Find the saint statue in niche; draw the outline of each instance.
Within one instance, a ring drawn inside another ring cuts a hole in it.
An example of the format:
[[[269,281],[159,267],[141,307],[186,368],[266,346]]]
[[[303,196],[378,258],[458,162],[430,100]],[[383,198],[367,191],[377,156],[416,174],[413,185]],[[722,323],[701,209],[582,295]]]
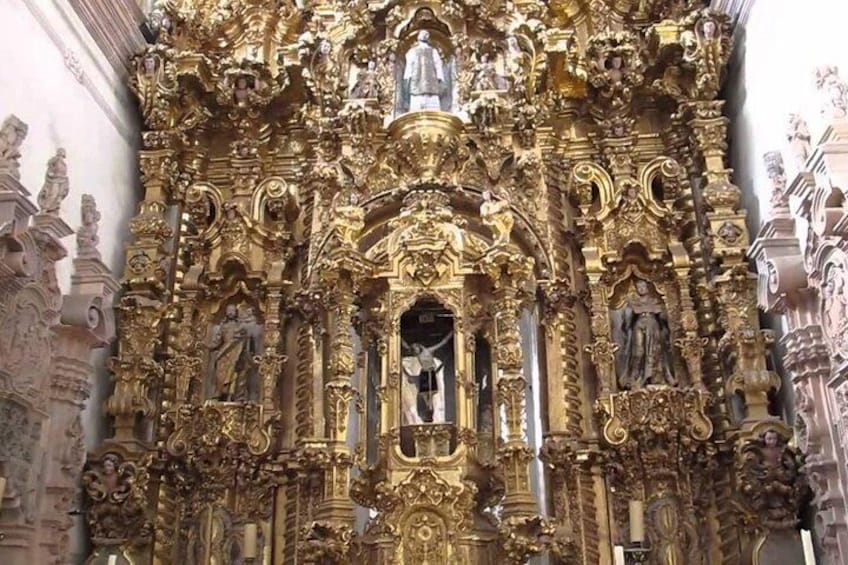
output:
[[[670,344],[666,313],[662,301],[652,293],[648,281],[637,279],[634,285],[635,292],[628,300],[621,314],[620,336],[617,340],[620,346],[619,355],[619,383],[622,388],[638,389],[650,384],[664,384],[676,387],[677,381],[672,372],[670,354]]]
[[[207,345],[209,352],[208,372],[214,389],[213,398],[222,401],[242,401],[255,400],[256,393],[255,370],[254,356],[261,354],[261,331],[252,307],[246,307],[240,311],[234,303],[226,306],[224,321],[212,327]]]
[[[402,322],[402,353],[401,362],[402,382],[401,393],[402,425],[410,425],[447,422],[449,409],[448,403],[454,399],[448,395],[453,386],[454,369],[452,344],[453,332],[452,316],[443,310],[416,309],[404,315]]]
[[[449,65],[445,65],[444,60],[438,50],[430,44],[430,32],[426,30],[420,30],[417,36],[417,43],[407,51],[404,60],[404,66],[400,82],[399,113],[405,113],[425,110],[434,111],[451,111],[451,70]]]
[[[369,60],[365,68],[359,70],[350,96],[355,99],[361,99],[378,98],[380,93],[379,79],[375,60]]]
[[[474,65],[474,76],[472,84],[472,89],[476,91],[483,91],[498,90],[501,86],[501,78],[497,72],[496,62],[490,59],[489,54],[483,53],[480,57],[479,61]]]

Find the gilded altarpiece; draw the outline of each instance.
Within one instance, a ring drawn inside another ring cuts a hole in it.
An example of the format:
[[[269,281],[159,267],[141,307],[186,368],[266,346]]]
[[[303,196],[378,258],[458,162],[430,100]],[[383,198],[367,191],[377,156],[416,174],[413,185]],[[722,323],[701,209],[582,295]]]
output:
[[[724,163],[727,123],[718,94],[732,42],[726,17],[687,1],[549,2],[316,2],[168,0],[157,7],[158,40],[137,56],[131,83],[146,123],[139,163],[146,195],[129,227],[119,349],[111,365],[116,389],[106,405],[115,433],[90,457],[85,477],[94,563],[416,563],[447,564],[522,563],[541,553],[558,563],[613,563],[614,546],[623,546],[627,561],[662,565],[754,562],[775,529],[787,534],[787,564],[801,551],[795,516],[805,491],[798,453],[786,444],[791,430],[769,411],[779,380],[769,366],[770,333],[759,330],[754,280],[744,259],[748,241],[740,192]],[[537,331],[521,334],[529,319]]]

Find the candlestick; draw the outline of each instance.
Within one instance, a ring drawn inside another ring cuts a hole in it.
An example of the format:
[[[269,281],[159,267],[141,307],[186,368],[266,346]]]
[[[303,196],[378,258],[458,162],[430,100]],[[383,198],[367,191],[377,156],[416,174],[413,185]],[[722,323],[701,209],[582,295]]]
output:
[[[613,554],[614,560],[614,565],[625,565],[624,547],[619,545],[615,545]]]
[[[257,555],[257,525],[254,523],[249,523],[244,525],[244,545],[243,552],[245,559],[255,559]]]
[[[644,501],[639,500],[629,500],[630,539],[631,543],[642,543],[645,539],[644,508]]]
[[[801,535],[805,561],[805,565],[816,565],[816,561],[812,537],[810,531],[802,528]]]
[[[625,565],[643,565],[647,563],[650,551],[649,548],[645,547],[640,544],[637,544],[630,547],[625,548],[624,552],[625,554]]]

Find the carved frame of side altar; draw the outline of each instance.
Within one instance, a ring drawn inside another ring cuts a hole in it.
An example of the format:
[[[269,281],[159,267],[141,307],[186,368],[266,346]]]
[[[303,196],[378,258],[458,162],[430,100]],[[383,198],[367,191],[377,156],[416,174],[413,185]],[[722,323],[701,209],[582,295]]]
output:
[[[69,255],[61,239],[75,233],[59,215],[59,208],[68,193],[69,182],[64,150],[59,148],[48,164],[44,182],[34,205],[32,195],[20,182],[19,159],[26,150],[27,125],[14,115],[7,116],[0,128],[0,277],[0,431],[4,439],[0,454],[0,561],[14,565],[29,563],[65,563],[72,550],[72,527],[81,507],[79,480],[86,459],[82,412],[94,384],[93,350],[107,346],[116,334],[112,300],[119,286],[100,257],[97,232],[100,215],[92,196],[83,194],[81,209],[82,225],[76,231],[77,250],[73,262],[70,293],[63,295],[57,279],[56,264]]]

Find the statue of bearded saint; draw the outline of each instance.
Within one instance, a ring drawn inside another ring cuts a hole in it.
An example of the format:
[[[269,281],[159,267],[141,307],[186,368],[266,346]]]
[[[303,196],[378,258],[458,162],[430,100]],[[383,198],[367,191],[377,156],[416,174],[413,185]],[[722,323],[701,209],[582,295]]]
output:
[[[403,78],[401,104],[400,110],[404,112],[411,112],[425,110],[435,111],[446,110],[444,101],[447,93],[445,67],[439,51],[430,44],[430,33],[426,30],[421,30],[417,37],[418,43],[406,52]]]
[[[677,381],[672,373],[669,355],[670,351],[665,310],[660,300],[651,294],[649,284],[643,280],[637,280],[635,284],[635,295],[629,299],[624,311],[622,328],[625,336],[622,346],[623,362],[620,368],[619,384],[624,388],[638,389],[648,384],[664,384],[676,387]]]
[[[445,414],[444,362],[434,355],[450,341],[453,335],[452,331],[436,344],[429,347],[419,343],[409,344],[402,338],[402,347],[413,354],[402,356],[402,367],[405,378],[402,387],[402,425],[413,425],[428,422],[445,422]]]
[[[259,348],[261,341],[259,337],[259,328],[251,308],[246,309],[240,316],[236,305],[230,303],[226,308],[224,320],[212,328],[210,339],[207,345],[210,351],[209,372],[214,388],[214,398],[221,401],[249,401],[249,378],[255,367],[253,357],[260,353]]]

